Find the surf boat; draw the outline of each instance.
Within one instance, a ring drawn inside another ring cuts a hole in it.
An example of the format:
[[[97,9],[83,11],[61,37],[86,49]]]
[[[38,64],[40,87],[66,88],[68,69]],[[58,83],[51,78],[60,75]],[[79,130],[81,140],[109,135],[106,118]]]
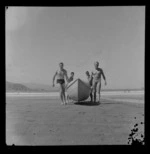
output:
[[[90,95],[91,89],[89,85],[80,79],[79,78],[69,84],[67,88],[67,93],[72,100],[77,101],[83,101],[87,99],[88,99],[89,95]]]

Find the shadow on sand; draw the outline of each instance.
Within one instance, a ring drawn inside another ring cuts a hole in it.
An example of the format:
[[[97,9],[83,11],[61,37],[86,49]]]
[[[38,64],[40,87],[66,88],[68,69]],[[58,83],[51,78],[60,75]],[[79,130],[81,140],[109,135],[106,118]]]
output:
[[[73,104],[78,105],[92,106],[96,106],[102,104],[98,102],[97,102],[83,101],[79,102],[76,102]]]
[[[103,105],[101,104],[105,105],[109,105],[110,103],[110,105],[117,104],[125,104],[123,103],[118,102],[120,101],[109,100],[105,99],[107,100],[103,99],[101,99],[100,103],[98,102],[82,101],[80,102],[75,102],[72,104],[79,105],[83,105],[90,106],[94,106]]]

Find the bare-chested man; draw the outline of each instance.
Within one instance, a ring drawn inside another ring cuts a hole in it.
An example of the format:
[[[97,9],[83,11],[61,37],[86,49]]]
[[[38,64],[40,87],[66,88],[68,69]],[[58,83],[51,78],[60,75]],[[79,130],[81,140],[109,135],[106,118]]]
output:
[[[87,77],[89,85],[91,88],[90,96],[91,100],[92,103],[93,101],[92,88],[92,86],[93,79],[92,75],[90,75],[89,71],[85,71],[87,72],[85,73]]]
[[[64,68],[63,69],[64,65],[61,61],[61,63],[59,63],[59,68],[56,72],[53,78],[53,88],[55,86],[54,81],[55,81],[55,77],[57,77],[57,82],[60,86],[60,96],[62,103],[60,104],[66,104],[65,89],[65,77],[68,82],[68,79],[67,72]]]
[[[71,72],[70,76],[67,81],[66,88],[66,93],[67,97],[66,95],[67,102],[68,104],[70,99],[68,94],[67,91],[67,90],[69,83],[73,81],[74,79],[74,72]]]
[[[99,62],[95,62],[94,64],[95,68],[95,71],[92,72],[93,80],[93,85],[92,83],[93,87],[94,101],[95,103],[96,101],[96,92],[97,86],[98,84],[98,88],[99,100],[99,104],[100,102],[100,97],[101,83],[101,75],[105,81],[105,86],[107,84],[106,81],[106,79],[103,71],[100,67],[99,69]]]

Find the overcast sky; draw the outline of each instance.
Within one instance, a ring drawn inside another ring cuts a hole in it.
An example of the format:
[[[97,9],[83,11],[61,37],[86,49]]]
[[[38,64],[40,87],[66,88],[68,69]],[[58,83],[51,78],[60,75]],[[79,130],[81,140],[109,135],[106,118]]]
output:
[[[110,7],[9,7],[6,13],[6,80],[9,81],[22,83],[27,82],[42,83],[51,85],[53,76],[58,67],[58,62],[64,62],[64,66],[70,76],[70,71],[74,71],[76,78],[86,79],[85,74],[87,70],[91,72],[94,68],[94,61],[99,61],[100,66],[103,70],[107,80],[107,86],[103,88],[140,88],[144,86],[144,77],[145,35],[145,6],[112,6]],[[102,85],[104,85],[103,81]]]

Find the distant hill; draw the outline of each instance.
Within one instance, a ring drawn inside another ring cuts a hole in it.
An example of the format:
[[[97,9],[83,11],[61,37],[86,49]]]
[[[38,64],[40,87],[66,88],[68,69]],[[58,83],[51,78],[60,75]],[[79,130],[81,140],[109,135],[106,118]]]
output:
[[[14,83],[6,81],[6,92],[9,92],[7,91],[12,92],[17,92],[15,91],[26,92],[24,91],[28,92],[26,91],[31,91],[31,89],[23,85],[18,83]]]
[[[55,92],[59,91],[59,88],[58,87],[54,87],[47,85],[40,84],[30,83],[22,83],[24,84],[20,83],[22,84],[19,83],[15,83],[7,81],[6,82],[6,92]]]
[[[51,86],[53,85],[49,85],[37,83],[24,83],[22,84],[28,87],[28,88],[33,89],[44,90],[48,92],[55,92],[59,91],[59,87],[57,85],[54,87]]]

